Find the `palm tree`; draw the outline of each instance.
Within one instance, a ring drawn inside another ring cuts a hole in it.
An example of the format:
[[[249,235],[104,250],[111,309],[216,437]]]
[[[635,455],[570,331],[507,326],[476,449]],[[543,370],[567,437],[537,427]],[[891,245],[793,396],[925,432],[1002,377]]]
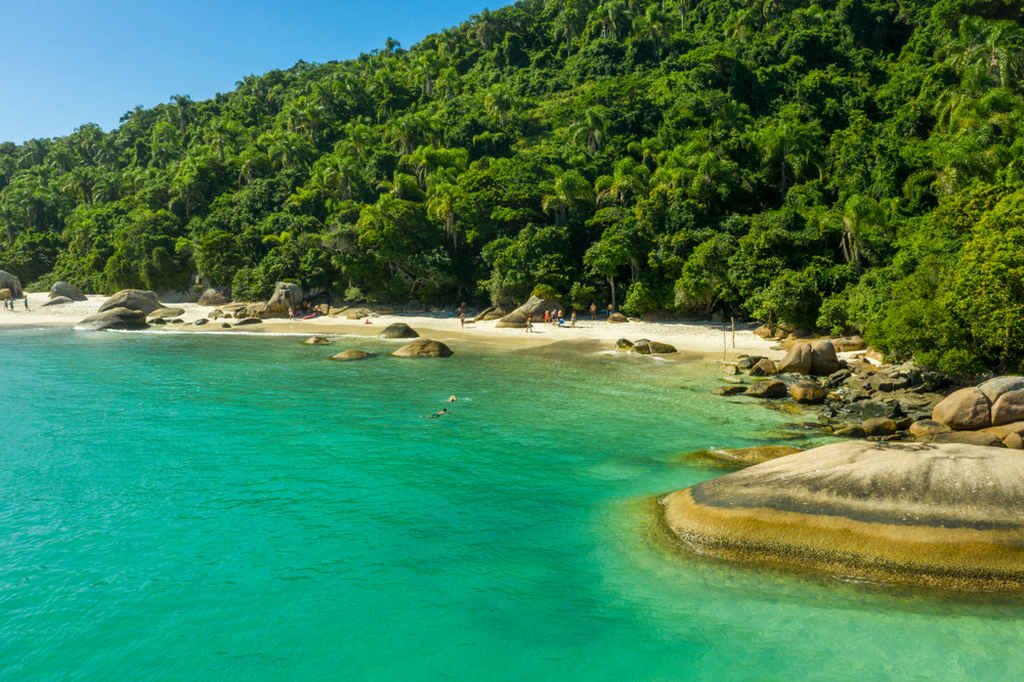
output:
[[[589,156],[594,156],[603,145],[605,140],[605,133],[607,124],[600,110],[593,106],[585,112],[583,118],[575,123],[572,127],[574,141],[585,148]]]

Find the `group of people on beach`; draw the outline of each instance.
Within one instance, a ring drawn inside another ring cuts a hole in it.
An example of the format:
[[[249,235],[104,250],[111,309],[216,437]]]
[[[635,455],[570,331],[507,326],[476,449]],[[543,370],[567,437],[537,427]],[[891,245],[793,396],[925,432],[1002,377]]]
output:
[[[6,311],[15,311],[16,307],[16,299],[12,298],[7,299],[3,300],[3,309]],[[23,300],[25,310],[29,310],[29,300],[27,294]]]

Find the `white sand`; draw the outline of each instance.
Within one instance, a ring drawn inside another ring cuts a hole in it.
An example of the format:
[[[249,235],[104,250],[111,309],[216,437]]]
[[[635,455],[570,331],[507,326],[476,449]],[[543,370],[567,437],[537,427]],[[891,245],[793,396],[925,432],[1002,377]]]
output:
[[[432,336],[441,340],[475,339],[507,345],[535,346],[568,341],[606,342],[611,349],[615,340],[621,338],[633,340],[644,338],[671,344],[681,351],[728,358],[741,354],[754,354],[777,358],[784,354],[775,348],[776,342],[763,340],[748,329],[737,329],[735,336],[721,325],[696,322],[632,322],[617,324],[581,319],[575,328],[535,324],[532,334],[520,329],[497,329],[494,321],[467,324],[462,329],[454,316],[425,315],[374,315],[369,323],[329,317],[300,321],[281,319],[265,319],[263,324],[241,327],[246,332],[332,335],[337,334],[375,336],[384,327],[394,322],[405,322],[425,336]],[[90,296],[88,301],[48,307],[41,306],[48,300],[47,294],[29,294],[29,310],[25,311],[23,302],[17,302],[15,312],[0,310],[0,329],[14,327],[72,327],[82,319],[96,312],[106,296]],[[167,307],[180,307],[186,311],[182,318],[187,323],[208,315],[214,308],[191,303],[169,303]],[[211,321],[208,325],[197,327],[187,324],[153,328],[154,334],[168,331],[223,332],[219,321]]]

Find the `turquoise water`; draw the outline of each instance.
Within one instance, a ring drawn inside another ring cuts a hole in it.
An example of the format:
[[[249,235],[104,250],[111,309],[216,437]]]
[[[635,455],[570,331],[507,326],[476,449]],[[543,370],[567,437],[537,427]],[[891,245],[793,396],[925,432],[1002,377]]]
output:
[[[736,568],[669,554],[647,538],[645,498],[716,475],[716,471],[678,464],[677,453],[710,446],[742,446],[780,435],[787,417],[760,407],[707,396],[715,372],[706,364],[547,351],[517,352],[458,346],[451,360],[406,361],[384,357],[351,364],[323,360],[340,345],[387,351],[383,342],[342,342],[329,349],[301,345],[293,338],[20,331],[0,333],[0,393],[7,406],[0,453],[0,679],[438,680],[1014,679],[1024,671],[1020,605],[964,603]],[[426,419],[452,392],[461,396],[449,418]]]

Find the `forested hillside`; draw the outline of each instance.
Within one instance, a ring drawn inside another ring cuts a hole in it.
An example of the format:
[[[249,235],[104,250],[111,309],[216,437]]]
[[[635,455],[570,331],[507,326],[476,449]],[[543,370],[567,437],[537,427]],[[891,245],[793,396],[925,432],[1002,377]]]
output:
[[[1024,356],[1024,12],[1019,0],[671,1],[524,0],[500,11],[485,12],[406,51],[390,41],[379,51],[345,63],[307,64],[244,79],[233,92],[202,102],[179,96],[155,108],[130,111],[110,134],[86,124],[67,137],[0,145],[0,266],[39,287],[59,278],[100,293],[127,287],[184,290],[196,282],[231,288],[237,299],[263,298],[279,279],[369,302],[519,301],[543,283],[574,304],[617,302],[627,314],[707,314],[719,310],[840,332],[860,331],[884,350],[944,369],[1018,368]]]

